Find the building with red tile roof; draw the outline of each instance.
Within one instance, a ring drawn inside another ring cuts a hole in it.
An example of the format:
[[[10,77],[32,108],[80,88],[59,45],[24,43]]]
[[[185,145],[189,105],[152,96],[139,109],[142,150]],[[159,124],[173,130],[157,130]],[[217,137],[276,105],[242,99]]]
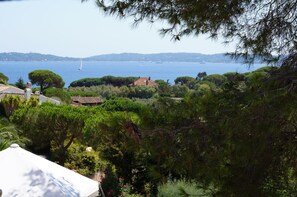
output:
[[[157,85],[158,84],[154,81],[150,79],[152,78],[148,77],[139,77],[138,79],[133,82],[132,86],[147,86],[156,87]]]

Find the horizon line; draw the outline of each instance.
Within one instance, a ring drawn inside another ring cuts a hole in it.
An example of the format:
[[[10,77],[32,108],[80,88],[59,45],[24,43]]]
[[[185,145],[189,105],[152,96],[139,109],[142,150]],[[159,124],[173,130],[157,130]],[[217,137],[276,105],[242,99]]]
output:
[[[95,55],[91,55],[84,57],[82,57],[66,56],[60,55],[47,53],[33,52],[20,52],[13,51],[9,52],[0,52],[0,54],[18,53],[19,54],[34,54],[45,55],[49,55],[66,58],[70,58],[83,59],[92,57],[96,56],[113,55],[119,55],[130,54],[145,55],[149,55],[166,54],[193,54],[206,55],[210,55],[227,54],[231,52],[209,53],[191,52],[162,52],[144,53],[130,52],[106,53],[99,54]]]

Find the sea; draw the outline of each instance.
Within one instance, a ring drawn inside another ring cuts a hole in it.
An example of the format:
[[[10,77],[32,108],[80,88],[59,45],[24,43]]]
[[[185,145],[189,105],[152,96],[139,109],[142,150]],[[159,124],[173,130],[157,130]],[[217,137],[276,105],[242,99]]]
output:
[[[92,78],[101,77],[109,75],[116,76],[150,77],[154,80],[161,79],[173,84],[175,79],[180,76],[185,76],[196,77],[199,72],[206,72],[208,75],[213,74],[223,74],[227,72],[236,72],[241,73],[253,71],[266,65],[260,64],[248,65],[237,63],[220,63],[198,62],[160,62],[138,61],[85,61],[81,70],[79,69],[81,62],[79,61],[42,61],[38,62],[20,61],[0,61],[0,72],[9,77],[9,83],[14,83],[21,77],[25,82],[29,81],[28,77],[28,73],[34,70],[44,69],[53,71],[62,77],[65,82],[65,87],[68,87],[72,81],[84,78]]]

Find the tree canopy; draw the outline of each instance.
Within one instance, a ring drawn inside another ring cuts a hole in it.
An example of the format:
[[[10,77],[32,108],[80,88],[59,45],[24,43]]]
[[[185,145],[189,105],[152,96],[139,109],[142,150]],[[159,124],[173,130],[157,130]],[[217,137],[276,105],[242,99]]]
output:
[[[85,78],[71,82],[70,87],[80,87],[84,86],[87,87],[103,85],[122,86],[127,86],[133,83],[137,78],[138,77],[124,77],[108,76],[104,76],[100,78]]]
[[[202,79],[205,81],[208,81],[213,83],[217,85],[215,86],[220,86],[228,79],[223,75],[217,74],[214,74],[206,76]]]
[[[17,129],[14,125],[9,122],[8,119],[4,118],[0,116],[0,151],[5,149],[9,147],[10,145],[14,143],[18,143],[19,145],[24,146],[28,141],[29,140],[25,138],[20,136],[21,131]]]
[[[63,87],[65,83],[62,78],[62,77],[51,71],[47,70],[35,70],[29,73],[29,78],[32,83],[37,85],[40,86],[40,89],[42,93],[46,88],[52,87],[61,88]]]
[[[169,180],[191,180],[203,190],[204,196],[297,196],[296,142],[297,136],[297,99],[296,88],[288,81],[279,79],[277,74],[287,72],[286,67],[264,67],[251,72],[242,74],[233,72],[222,75],[204,75],[198,79],[194,79],[196,84],[192,90],[185,85],[175,85],[171,86],[162,81],[158,83],[170,86],[170,93],[179,94],[184,99],[179,99],[167,97],[158,97],[145,101],[141,99],[113,98],[96,107],[75,107],[64,105],[43,104],[34,107],[22,106],[15,111],[10,119],[24,131],[21,135],[30,139],[33,150],[50,149],[62,165],[66,159],[65,165],[87,175],[93,174],[101,164],[96,165],[96,159],[95,154],[100,157],[99,161],[107,161],[106,165],[112,165],[115,180],[130,184],[132,192],[144,195],[158,196],[156,189]],[[113,176],[108,170],[107,177],[103,182],[102,186],[107,185],[114,191],[119,188],[116,183],[113,187],[107,180]],[[10,98],[6,105],[12,109],[16,108],[19,101],[15,98]],[[89,153],[85,152],[86,146],[91,146],[97,153]],[[118,189],[118,193],[110,196],[119,196],[122,190]],[[189,196],[194,193],[187,191],[183,191]],[[87,88],[94,90],[95,86]]]
[[[21,108],[15,111],[11,119],[14,123],[18,124],[25,132],[25,135],[32,140],[32,142],[35,146],[44,147],[50,145],[57,158],[56,158],[59,162],[59,164],[64,165],[66,151],[76,138],[81,137],[83,134],[82,130],[83,130],[86,113],[84,110],[86,108],[78,108],[72,107],[68,105],[57,105],[46,103],[39,106],[26,108]]]
[[[20,77],[15,84],[15,86],[21,89],[25,89],[26,88],[26,84],[24,82],[23,78]]]
[[[44,95],[48,97],[55,98],[60,100],[64,103],[70,104],[69,103],[71,102],[71,98],[69,94],[64,89],[60,88],[49,88],[45,90]]]
[[[266,60],[271,60],[275,58],[271,55],[281,55],[296,54],[297,50],[297,46],[296,42],[297,36],[296,32],[297,20],[297,4],[295,0],[238,0],[234,1],[226,0],[215,0],[211,1],[205,0],[141,0],[120,0],[116,1],[108,0],[96,0],[97,6],[107,14],[122,17],[133,17],[136,23],[146,20],[150,22],[154,22],[159,20],[167,22],[168,26],[161,29],[161,33],[166,34],[170,34],[175,40],[179,40],[182,36],[192,34],[196,35],[205,34],[209,34],[211,38],[223,37],[227,43],[233,41],[237,42],[237,47],[235,54],[244,57],[249,61],[253,61],[255,57],[262,56]]]
[[[0,84],[3,83],[1,84],[6,84],[9,78],[2,73],[0,73]]]

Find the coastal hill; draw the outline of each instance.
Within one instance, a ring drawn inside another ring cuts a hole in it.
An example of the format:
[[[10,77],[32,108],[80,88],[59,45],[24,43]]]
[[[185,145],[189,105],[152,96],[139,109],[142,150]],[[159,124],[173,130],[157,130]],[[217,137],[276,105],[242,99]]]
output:
[[[78,59],[76,58],[66,57],[62,57],[53,55],[36,53],[23,53],[11,52],[9,53],[0,53],[0,61],[72,61]]]
[[[237,62],[241,64],[242,60],[236,60],[232,59],[224,54],[212,54],[190,53],[163,53],[149,54],[127,53],[122,53],[120,54],[110,54],[100,55],[83,58],[84,61],[141,61],[164,62],[197,62],[204,63],[202,62],[220,63],[224,63]],[[10,53],[0,53],[0,61],[76,61],[81,59],[81,58],[67,57],[62,57],[53,55],[34,53],[20,53],[12,52]]]
[[[85,59],[87,60],[102,61],[148,61],[161,62],[165,61],[170,62],[219,62],[223,63],[235,61],[229,57],[224,54],[215,54],[209,55],[197,53],[167,53],[147,54],[127,53],[123,53],[121,54],[112,54],[93,56]]]

